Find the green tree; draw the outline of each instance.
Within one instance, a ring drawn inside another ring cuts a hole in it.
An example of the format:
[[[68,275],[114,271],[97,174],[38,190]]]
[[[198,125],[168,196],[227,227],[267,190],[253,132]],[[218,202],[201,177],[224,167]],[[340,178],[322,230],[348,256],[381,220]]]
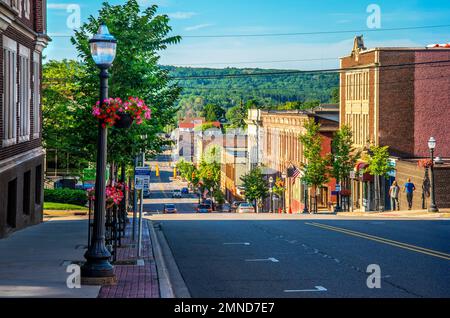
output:
[[[43,144],[46,149],[55,149],[68,155],[70,159],[70,165],[82,168],[87,164],[86,155],[81,149],[75,146],[77,143],[77,136],[73,133],[76,125],[74,115],[74,113],[79,106],[78,100],[84,96],[79,84],[75,81],[67,80],[73,78],[77,74],[81,76],[86,76],[86,68],[81,64],[75,61],[67,60],[61,61],[50,61],[44,64],[42,70],[43,75],[42,96],[43,138]]]
[[[380,177],[384,177],[385,179],[389,179],[389,174],[393,169],[389,161],[389,146],[371,146],[368,159],[368,166],[366,169],[370,174],[374,176],[375,190],[375,207],[377,211],[381,209],[381,196]]]
[[[226,114],[226,118],[227,118],[229,124],[228,127],[231,128],[244,128],[247,126],[245,122],[245,121],[248,117],[248,110],[251,109],[255,108],[259,108],[259,105],[253,100],[249,100],[248,102],[244,104],[241,100],[241,105],[230,108]]]
[[[202,112],[202,117],[204,117],[207,122],[219,121],[221,119],[225,118],[226,111],[221,107],[215,104],[207,104],[204,108]]]
[[[329,165],[329,158],[321,156],[322,148],[322,139],[320,135],[320,124],[315,122],[315,121],[312,117],[304,123],[305,133],[299,137],[303,147],[303,151],[306,162],[302,164],[301,168],[304,174],[303,181],[312,187],[312,196],[314,199],[315,204],[311,208],[313,212],[317,212],[317,191],[324,183],[328,182]]]
[[[339,104],[340,102],[340,88],[338,87],[336,87],[332,89],[331,94],[331,103]]]
[[[246,200],[253,202],[258,208],[263,200],[268,197],[269,193],[269,186],[268,181],[264,179],[261,168],[255,168],[245,175],[241,177],[242,182],[243,182],[242,186],[245,191],[245,196]]]
[[[351,129],[348,125],[344,125],[335,133],[332,142],[332,153],[330,157],[330,161],[331,171],[330,169],[331,176],[335,178],[337,183],[342,183],[342,189],[348,189],[349,185],[349,176],[361,154],[360,152],[356,151],[353,145],[352,133]],[[338,205],[339,203],[339,197],[338,199]]]
[[[169,25],[169,19],[167,15],[157,15],[157,6],[153,5],[142,11],[136,0],[128,0],[124,5],[111,5],[105,2],[99,12],[99,17],[90,16],[87,23],[83,24],[76,32],[71,40],[86,68],[86,72],[82,74],[76,74],[75,79],[80,84],[80,90],[85,94],[78,100],[79,106],[74,115],[75,122],[73,131],[76,135],[78,142],[76,146],[83,150],[86,156],[90,161],[94,161],[97,134],[96,121],[91,114],[91,108],[98,99],[99,84],[98,75],[99,71],[91,57],[88,41],[90,34],[96,33],[101,21],[108,25],[110,31],[118,40],[116,59],[110,70],[110,79],[109,96],[125,99],[131,96],[137,96],[145,100],[152,110],[152,119],[145,122],[141,125],[134,125],[128,130],[109,129],[108,148],[108,162],[131,163],[133,159],[143,148],[149,157],[161,152],[161,147],[168,143],[158,134],[163,132],[165,126],[174,122],[174,115],[178,109],[174,104],[180,93],[180,88],[171,82],[167,70],[162,69],[158,64],[160,58],[159,52],[165,50],[167,46],[179,43],[181,39],[179,36],[168,36],[172,29]]]

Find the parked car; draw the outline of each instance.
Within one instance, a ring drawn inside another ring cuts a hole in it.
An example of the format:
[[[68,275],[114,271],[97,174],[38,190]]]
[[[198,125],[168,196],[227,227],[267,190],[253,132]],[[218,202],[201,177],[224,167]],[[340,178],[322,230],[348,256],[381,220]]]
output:
[[[255,213],[255,209],[253,205],[249,203],[245,202],[247,203],[241,203],[238,208],[237,211],[237,213]]]
[[[180,198],[182,197],[181,192],[179,189],[174,189],[176,190],[173,190],[172,194],[172,198]]]
[[[164,214],[169,213],[177,213],[177,210],[174,204],[166,204],[165,203],[163,212]]]
[[[234,201],[231,206],[231,209],[236,212],[237,212],[237,210],[240,204],[244,203],[248,203],[245,201]]]
[[[231,206],[229,203],[225,203],[221,205],[220,211],[226,213],[228,213],[232,211]]]
[[[189,194],[189,189],[186,187],[185,187],[181,189],[181,193],[184,194]]]
[[[197,208],[197,213],[211,213],[212,211],[212,206],[209,204],[201,203],[203,204],[199,204]]]

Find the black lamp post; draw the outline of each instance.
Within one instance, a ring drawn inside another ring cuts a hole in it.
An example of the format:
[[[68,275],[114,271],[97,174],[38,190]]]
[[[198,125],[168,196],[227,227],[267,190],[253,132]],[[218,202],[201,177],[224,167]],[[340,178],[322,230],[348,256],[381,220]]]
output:
[[[94,214],[93,233],[90,246],[84,256],[87,260],[81,269],[82,277],[91,278],[114,278],[113,266],[109,262],[111,255],[105,245],[105,220],[106,180],[107,144],[107,128],[102,126],[103,122],[99,119],[98,128],[97,158]],[[100,104],[108,98],[108,70],[111,66],[116,54],[116,39],[110,34],[106,25],[102,24],[99,28],[98,32],[89,42],[92,56],[95,63],[100,69]]]
[[[270,189],[269,187],[270,197],[270,213],[271,213],[275,212],[273,210],[273,184],[274,180],[272,176],[269,179]]]
[[[436,146],[436,141],[434,137],[431,137],[428,142],[428,146],[430,150],[431,158],[431,168],[430,166],[431,172],[431,199],[430,206],[428,210],[430,212],[439,212],[439,210],[436,204],[435,199],[435,193],[434,172],[434,150]]]
[[[309,214],[308,205],[308,183],[305,181],[303,181],[304,189],[304,208],[303,213],[305,214]]]
[[[285,172],[282,173],[282,178],[284,187],[283,196],[283,213],[286,213],[286,198],[287,182],[286,184],[287,178],[287,173]]]

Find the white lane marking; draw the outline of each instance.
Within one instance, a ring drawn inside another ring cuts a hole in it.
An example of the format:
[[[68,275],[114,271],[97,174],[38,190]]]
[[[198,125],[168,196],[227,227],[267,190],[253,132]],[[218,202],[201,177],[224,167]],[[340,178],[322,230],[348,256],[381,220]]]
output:
[[[248,259],[245,261],[250,262],[272,262],[277,263],[280,261],[275,258],[271,257],[272,258],[260,259]]]
[[[296,290],[284,290],[285,293],[289,293],[304,292],[323,292],[327,291],[327,289],[321,286],[315,286],[315,289]]]
[[[238,243],[223,243],[223,245],[243,245],[248,246],[251,244],[247,242],[241,242],[243,243],[236,242]]]

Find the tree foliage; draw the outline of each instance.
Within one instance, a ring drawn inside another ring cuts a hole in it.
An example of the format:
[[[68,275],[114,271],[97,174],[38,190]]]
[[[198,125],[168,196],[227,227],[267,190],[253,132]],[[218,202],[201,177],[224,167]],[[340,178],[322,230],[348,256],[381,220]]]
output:
[[[205,117],[205,120],[209,122],[218,121],[225,118],[226,110],[221,107],[215,104],[207,104],[204,108],[202,112],[202,117]]]
[[[315,122],[315,121],[312,117],[304,123],[305,133],[299,137],[303,147],[303,151],[306,161],[301,168],[304,174],[303,179],[308,185],[317,188],[328,182],[328,178],[329,168],[328,169],[329,158],[321,156],[322,148],[322,138],[319,133],[320,129],[320,124]]]
[[[331,155],[331,163],[330,161],[331,169],[331,175],[338,181],[342,181],[348,178],[350,173],[354,168],[357,161],[360,157],[360,152],[356,151],[353,145],[352,133],[351,129],[348,125],[344,125],[336,132],[332,141],[332,147],[333,151]]]
[[[381,176],[389,179],[389,174],[393,169],[389,162],[389,146],[371,146],[370,151],[371,153],[369,154],[367,171],[372,175],[377,176]]]
[[[141,12],[140,6],[136,0],[128,0],[124,5],[111,5],[105,2],[99,12],[99,17],[90,16],[87,23],[83,24],[76,32],[71,41],[76,48],[86,70],[83,74],[75,74],[75,80],[84,94],[78,101],[79,106],[74,115],[74,130],[78,135],[78,146],[92,162],[95,153],[97,131],[96,122],[91,115],[91,108],[99,98],[99,71],[91,57],[88,41],[89,35],[96,33],[101,21],[109,27],[110,33],[114,35],[118,41],[116,58],[113,65],[110,69],[109,96],[125,99],[131,96],[136,96],[145,100],[152,110],[152,118],[141,125],[134,125],[128,130],[109,129],[108,148],[108,160],[116,162],[129,162],[144,148],[149,156],[159,153],[165,142],[158,134],[163,131],[165,126],[173,121],[173,114],[178,110],[174,104],[180,92],[180,88],[171,82],[167,71],[158,66],[159,52],[180,41],[180,36],[167,36],[171,31],[168,15],[157,15],[157,6],[153,5]]]
[[[232,77],[228,75],[265,73],[280,70],[257,69],[249,68],[242,69],[236,68],[229,68],[221,69],[163,66],[175,77],[185,77],[219,75],[223,74],[224,78],[211,79],[193,78],[176,80],[183,89],[178,104],[181,110],[178,114],[179,118],[201,116],[204,108],[207,104],[214,104],[219,105],[228,111],[232,107],[240,105],[241,101],[254,100],[265,109],[276,109],[279,105],[283,105],[288,102],[304,102],[317,101],[324,103],[335,102],[333,98],[334,90],[339,87],[339,74],[294,74],[279,76],[256,76]]]
[[[245,191],[245,198],[249,201],[255,201],[259,203],[263,200],[268,197],[269,193],[269,186],[268,181],[264,179],[261,168],[255,168],[245,175],[241,177],[242,182],[243,182],[242,186]]]

